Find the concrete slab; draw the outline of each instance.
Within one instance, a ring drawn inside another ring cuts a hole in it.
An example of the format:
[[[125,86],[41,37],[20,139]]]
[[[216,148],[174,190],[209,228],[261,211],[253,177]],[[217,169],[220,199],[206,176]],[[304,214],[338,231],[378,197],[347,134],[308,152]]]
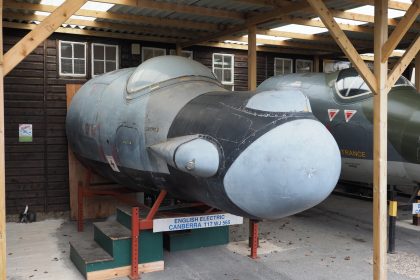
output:
[[[231,227],[231,243],[227,246],[222,246],[185,251],[165,253],[165,271],[146,274],[142,275],[142,279],[149,280],[180,279],[236,279],[240,280],[255,279],[293,279],[305,280],[340,279],[363,280],[372,278],[372,202],[333,195],[320,205],[300,214],[273,222],[264,222],[260,224],[260,244],[259,259],[255,261],[245,256],[250,253],[246,247],[248,236],[248,223]],[[78,234],[74,223],[60,219],[27,224],[7,223],[8,240],[8,279],[83,279],[69,259],[69,241],[79,238],[92,238],[92,228],[88,225],[85,233]],[[389,279],[397,280],[420,279],[420,236],[417,228],[410,226],[407,220],[410,215],[400,211],[401,220],[398,224],[396,245],[397,253],[389,256]]]

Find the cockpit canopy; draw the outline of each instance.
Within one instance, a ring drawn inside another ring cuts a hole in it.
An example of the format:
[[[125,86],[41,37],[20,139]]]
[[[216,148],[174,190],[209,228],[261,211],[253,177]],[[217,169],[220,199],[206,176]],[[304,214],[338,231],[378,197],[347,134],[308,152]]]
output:
[[[139,65],[130,77],[128,81],[127,88],[127,93],[134,93],[146,88],[150,87],[168,80],[172,80],[181,77],[191,76],[202,77],[217,81],[217,79],[209,69],[203,65],[193,60],[184,58],[179,56],[160,56],[148,60]]]
[[[372,92],[367,85],[354,68],[347,68],[349,69],[344,69],[339,72],[337,79],[335,84],[337,92],[342,98],[347,99],[358,97],[363,95],[367,95]],[[395,83],[394,87],[401,86],[412,86],[410,82],[405,78],[402,75]]]

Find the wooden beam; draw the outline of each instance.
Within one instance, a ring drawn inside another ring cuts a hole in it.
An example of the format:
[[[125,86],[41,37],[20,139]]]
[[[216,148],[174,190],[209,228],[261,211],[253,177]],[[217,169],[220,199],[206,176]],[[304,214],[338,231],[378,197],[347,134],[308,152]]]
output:
[[[291,23],[309,26],[317,27],[326,28],[326,26],[323,22],[319,20],[309,19],[299,18],[291,16],[283,16],[278,18],[278,19],[273,22],[278,23],[285,24],[291,24]],[[353,25],[347,24],[336,23],[336,24],[341,30],[345,31],[349,31],[361,33],[369,33],[367,34],[373,33],[373,28],[364,26]]]
[[[343,11],[335,9],[330,9],[331,12],[334,17],[345,19],[360,21],[371,23],[374,23],[374,16],[350,12]],[[388,25],[391,26],[397,26],[400,20],[396,19],[388,19]],[[413,23],[412,27],[415,29],[420,29],[420,23]]]
[[[283,24],[297,24],[316,27],[326,28],[325,24],[320,20],[308,19],[298,18],[291,16],[282,16],[274,21],[274,23]],[[354,32],[361,33],[373,34],[374,30],[372,27],[353,25],[348,24],[336,23],[341,30]],[[406,34],[405,39],[410,39],[410,40],[415,38],[417,34],[414,32]],[[394,19],[389,19],[395,22],[393,25],[397,25],[399,22]]]
[[[257,45],[256,30],[256,26],[252,26],[248,28],[248,90],[252,91],[256,90],[257,82],[257,53],[256,49]]]
[[[269,47],[261,46],[257,46],[257,52],[267,52],[271,53],[288,54],[296,54],[305,55],[307,54],[307,50],[300,49],[294,48],[293,49],[285,48],[281,46]],[[233,49],[244,50],[248,50],[248,46],[243,44],[226,43],[220,42],[207,42],[198,44],[200,46],[213,47],[218,48]],[[330,53],[328,52],[318,51],[313,50],[311,53],[319,55],[325,55]]]
[[[363,60],[346,35],[340,28],[326,6],[325,5],[322,0],[307,0],[311,6],[319,16],[323,22],[330,32],[332,36],[343,51],[355,67],[358,73],[362,76],[366,83],[373,92],[376,92],[376,81],[375,77],[371,71]]]
[[[123,39],[130,40],[149,41],[154,42],[175,43],[181,40],[178,39],[152,36],[137,35],[125,33],[121,33],[101,31],[97,31],[81,29],[59,27],[55,32],[57,33],[72,34],[89,36],[93,36],[111,38]],[[38,25],[34,24],[30,24],[9,22],[3,22],[3,26],[9,28],[26,29],[30,30],[34,30]]]
[[[6,280],[6,260],[7,256],[6,243],[6,211],[5,198],[6,194],[5,185],[5,138],[4,131],[5,133],[4,120],[4,86],[3,53],[3,29],[2,22],[0,22],[0,280]],[[0,0],[0,19],[4,18],[2,14],[3,8],[3,0]]]
[[[153,28],[153,27],[135,24],[122,24],[110,22],[75,19],[69,18],[65,23],[67,24],[92,27],[100,29],[112,30],[113,32],[126,33],[124,32],[133,33],[143,33],[157,35],[161,35],[169,37],[186,38],[192,38],[196,36],[202,36],[209,33],[200,31],[189,31],[177,29],[167,28]],[[24,14],[9,12],[3,12],[4,19],[17,19],[29,21],[37,21],[41,22],[47,17],[33,14]]]
[[[105,12],[86,10],[80,10],[75,13],[75,15],[105,19],[122,21],[138,23],[144,23],[150,25],[157,26],[161,26],[191,30],[199,29],[197,30],[216,31],[225,28],[225,26],[211,23],[193,21],[189,20],[180,20],[163,18],[148,16],[142,16],[129,14],[125,14],[114,12]],[[17,2],[13,0],[6,0],[7,8],[21,10],[29,10],[36,11],[51,12],[55,10],[56,6],[38,4],[34,4],[21,2]]]
[[[388,8],[405,11],[409,9],[410,6],[411,5],[406,3],[398,1],[388,1]],[[353,2],[369,5],[375,5],[375,0],[350,0]]]
[[[289,37],[287,38],[306,40],[313,41],[329,43],[335,43],[334,39],[333,39],[329,36],[319,35],[313,34],[304,34],[300,33],[290,32],[271,30],[258,29],[256,34],[258,34],[281,37]],[[365,40],[352,40],[353,43],[360,47],[372,47],[373,43],[373,42]]]
[[[389,74],[387,81],[387,88],[390,89],[392,88],[397,80],[416,56],[419,52],[420,48],[420,36],[418,36],[416,40],[409,46],[404,54],[398,61],[392,70]]]
[[[415,63],[415,85],[418,93],[420,93],[420,52],[418,52],[416,56]]]
[[[285,3],[284,1],[272,0],[235,0],[235,2],[245,3],[258,5],[265,6],[280,7],[285,5]]]
[[[387,131],[388,119],[387,110],[388,102],[387,95],[388,91],[387,86],[387,74],[388,60],[382,60],[382,52],[383,46],[387,40],[388,32],[388,27],[387,23],[388,15],[388,0],[375,0],[374,51],[375,56],[374,65],[374,72],[377,85],[374,97],[373,126],[374,133],[373,154],[373,280],[387,280],[387,180],[387,142],[388,136]]]
[[[186,47],[204,42],[214,40],[226,36],[230,35],[246,30],[248,27],[271,21],[272,20],[283,15],[298,11],[300,12],[304,11],[308,9],[308,5],[303,1],[296,3],[295,2],[281,8],[276,8],[269,12],[258,14],[260,15],[253,16],[246,19],[244,24],[230,28],[220,32],[215,33],[209,36],[203,37],[198,38],[185,43],[181,46]]]
[[[188,4],[172,3],[160,1],[142,0],[93,0],[97,2],[131,6],[144,9],[148,9],[173,12],[186,14],[190,14],[209,17],[223,18],[236,19],[243,19],[246,17],[243,13],[235,11],[204,7],[196,6]]]
[[[398,24],[384,45],[382,51],[382,60],[384,61],[388,59],[391,54],[395,49],[401,40],[410,28],[416,19],[420,12],[420,0],[414,0],[410,7],[404,16]]]
[[[42,42],[47,38],[64,22],[87,2],[87,0],[67,0],[52,13],[33,30],[30,32],[8,51],[4,56],[4,75],[6,75],[20,62],[28,55]]]
[[[295,48],[308,49],[327,50],[331,52],[340,52],[340,49],[333,45],[329,45],[313,43],[309,44],[300,42],[296,42],[287,40],[283,40],[265,39],[257,38],[257,44],[271,45],[275,46],[279,46]],[[221,40],[226,40],[242,42],[247,43],[248,39],[241,36],[239,37],[222,37]]]

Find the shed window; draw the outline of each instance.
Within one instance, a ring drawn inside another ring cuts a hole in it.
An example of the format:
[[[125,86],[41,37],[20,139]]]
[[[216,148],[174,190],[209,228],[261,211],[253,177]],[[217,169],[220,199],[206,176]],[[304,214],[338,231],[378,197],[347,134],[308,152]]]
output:
[[[226,85],[226,88],[233,90],[234,82],[234,55],[232,54],[224,54],[214,53],[213,55],[212,64],[212,68],[213,72],[223,85]]]
[[[297,59],[296,62],[296,73],[306,73],[313,72],[313,61],[311,60],[307,60]]]
[[[166,55],[166,49],[161,48],[143,47],[142,50],[142,62],[143,62],[151,58],[159,56],[163,56]]]
[[[275,76],[289,74],[293,72],[293,59],[279,58],[276,57],[274,61],[274,74]]]
[[[86,76],[86,42],[77,42],[59,41],[59,71],[60,75],[71,76]]]
[[[94,76],[108,72],[118,69],[118,45],[109,45],[93,43],[92,46],[92,76]]]
[[[193,59],[193,51],[186,50],[182,50],[181,55],[181,56],[186,58]],[[170,55],[176,55],[176,50],[174,49],[170,49]]]

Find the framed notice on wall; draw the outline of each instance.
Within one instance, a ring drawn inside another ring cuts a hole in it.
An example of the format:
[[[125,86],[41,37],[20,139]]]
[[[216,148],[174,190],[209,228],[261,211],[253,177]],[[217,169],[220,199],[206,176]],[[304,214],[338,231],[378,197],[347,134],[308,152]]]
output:
[[[19,142],[32,142],[33,140],[33,131],[32,124],[19,124]]]

